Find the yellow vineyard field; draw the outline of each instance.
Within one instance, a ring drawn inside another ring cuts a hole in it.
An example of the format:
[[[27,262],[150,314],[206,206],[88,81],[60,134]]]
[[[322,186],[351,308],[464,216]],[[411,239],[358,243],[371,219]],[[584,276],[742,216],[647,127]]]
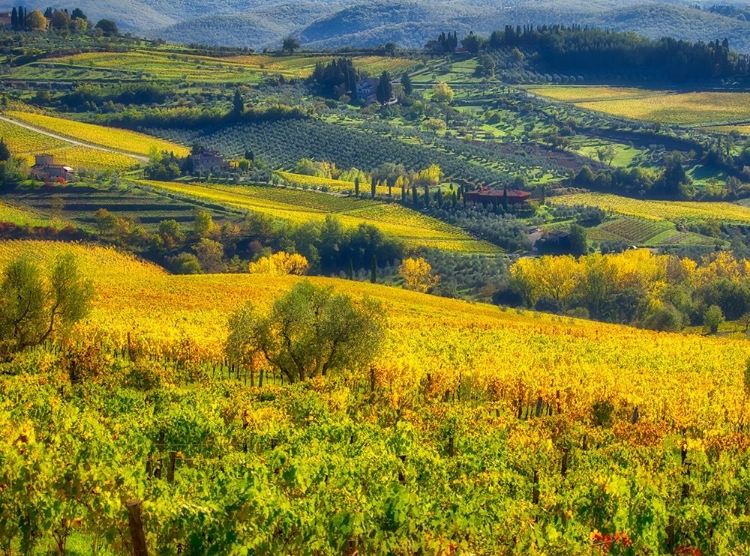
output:
[[[46,219],[33,212],[23,208],[7,204],[0,201],[0,223],[11,223],[19,226],[42,227],[48,226],[58,228],[64,227],[66,223],[62,220],[56,219]]]
[[[353,182],[292,173],[279,171],[277,174],[281,177],[289,184],[296,187],[322,188],[325,187],[332,191],[347,192],[354,193],[355,185]],[[367,198],[371,192],[371,185],[362,183],[360,186],[360,195]],[[386,196],[388,193],[388,187],[380,185],[376,187],[376,195]],[[392,194],[394,198],[400,198],[400,188],[393,187]]]
[[[159,151],[173,152],[175,155],[182,156],[189,154],[189,148],[143,134],[130,131],[74,121],[45,115],[22,112],[9,112],[8,115],[26,123],[72,139],[95,145],[144,156],[148,156],[151,150],[155,148]]]
[[[409,246],[435,247],[447,250],[470,252],[498,252],[497,248],[491,244],[473,239],[461,230],[395,204],[385,204],[367,200],[361,200],[316,193],[268,187],[218,186],[157,182],[142,182],[148,185],[173,192],[251,211],[288,221],[298,223],[313,221],[323,221],[327,215],[335,215],[345,227],[355,227],[362,223],[376,226],[388,236],[402,240]]]
[[[695,426],[708,432],[726,422],[728,410],[736,420],[745,402],[743,375],[746,360],[750,354],[750,344],[742,340],[668,334],[527,312],[502,311],[496,307],[435,297],[393,288],[343,280],[313,278],[314,284],[329,285],[358,297],[368,295],[383,302],[389,321],[388,338],[377,367],[389,375],[395,387],[417,384],[428,376],[442,384],[457,384],[459,380],[472,380],[489,390],[523,387],[530,396],[551,399],[560,394],[586,416],[594,400],[609,399],[618,404],[638,405],[641,416],[647,419],[669,414],[675,428]],[[228,314],[249,299],[266,307],[301,278],[248,275],[171,276],[153,266],[107,248],[44,242],[1,242],[0,265],[22,253],[41,261],[51,261],[60,252],[74,252],[86,274],[94,280],[96,292],[93,312],[80,328],[123,346],[128,335],[156,351],[185,340],[193,341],[203,356],[221,358]]]
[[[89,170],[104,171],[110,170],[117,171],[122,171],[131,170],[139,166],[138,160],[122,154],[114,153],[92,148],[75,146],[51,151],[49,152],[55,156],[55,162],[71,166],[76,169],[80,169],[84,168]]]
[[[573,103],[580,107],[605,113],[618,117],[668,124],[690,126],[719,125],[732,122],[743,122],[748,120],[750,113],[750,93],[742,92],[695,92],[681,93],[672,91],[609,87],[560,87],[531,88],[533,93],[557,100]]]
[[[68,144],[60,140],[43,135],[2,120],[0,120],[0,138],[3,138],[14,157],[27,154],[40,153],[55,149],[66,147]]]
[[[598,207],[607,211],[654,220],[719,220],[723,222],[742,223],[750,223],[750,209],[733,203],[721,202],[658,201],[633,199],[614,195],[594,193],[567,195],[549,198],[550,203],[570,206],[575,205],[585,205]]]

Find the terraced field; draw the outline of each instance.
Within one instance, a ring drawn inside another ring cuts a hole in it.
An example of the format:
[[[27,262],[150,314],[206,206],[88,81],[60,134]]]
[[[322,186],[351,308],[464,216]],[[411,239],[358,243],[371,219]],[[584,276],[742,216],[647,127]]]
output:
[[[396,204],[386,204],[375,201],[336,196],[281,188],[266,187],[183,184],[147,181],[142,183],[159,189],[218,204],[264,214],[287,221],[298,223],[313,221],[323,221],[327,215],[335,215],[344,225],[353,227],[363,223],[376,226],[389,236],[403,240],[407,245],[418,247],[433,247],[452,251],[471,252],[498,252],[498,248],[486,242],[475,240],[459,229]]]
[[[126,130],[85,123],[44,115],[26,112],[13,112],[7,112],[10,117],[38,128],[46,130],[56,134],[89,144],[143,156],[148,156],[153,149],[163,152],[172,152],[178,156],[185,156],[190,153],[188,148],[178,144],[166,141],[147,135]]]
[[[583,193],[585,194],[568,195],[549,198],[550,203],[572,206],[577,205],[583,205],[594,206],[613,213],[633,216],[658,221],[698,221],[719,220],[723,222],[745,224],[750,223],[750,209],[741,205],[725,202],[658,201],[652,200],[641,200],[613,195],[596,193]]]
[[[675,91],[608,87],[551,87],[529,89],[533,93],[555,100],[573,103],[580,107],[601,112],[618,117],[673,125],[694,126],[716,126],[736,122],[747,122],[750,118],[750,93],[742,92],[694,92],[680,93]]]
[[[329,179],[281,171],[276,173],[290,185],[296,187],[321,189],[325,188],[329,190],[334,191],[353,194],[356,185],[352,182],[334,179]],[[371,191],[371,185],[362,183],[360,186],[360,192],[362,196],[366,197],[370,195]],[[387,186],[376,186],[376,194],[384,196],[388,194],[388,190]],[[392,188],[392,194],[395,198],[401,194],[400,188]]]
[[[64,227],[67,223],[61,219],[57,218],[46,218],[26,208],[0,201],[0,223],[11,223],[19,226],[42,227],[49,227],[60,228]]]
[[[178,80],[200,83],[222,82],[245,83],[258,83],[267,73],[280,74],[290,78],[305,78],[311,75],[317,63],[328,63],[333,57],[317,55],[313,56],[299,55],[293,56],[255,55],[220,58],[155,51],[134,51],[125,52],[93,52],[48,59],[43,62],[26,65],[13,71],[14,78],[40,80],[69,79],[85,80],[122,78],[144,80],[169,81]],[[398,74],[416,67],[417,61],[409,59],[378,56],[356,57],[355,65],[362,71],[371,75],[377,75],[385,70]]]

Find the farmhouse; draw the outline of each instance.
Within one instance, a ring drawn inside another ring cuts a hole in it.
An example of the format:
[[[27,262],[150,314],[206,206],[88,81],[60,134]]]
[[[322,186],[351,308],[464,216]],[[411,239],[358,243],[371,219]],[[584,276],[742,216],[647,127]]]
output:
[[[0,9],[0,29],[10,29],[12,22],[12,12],[5,9]]]
[[[376,78],[368,78],[360,81],[356,84],[356,99],[367,104],[371,104],[377,102],[377,88],[380,80]]]
[[[227,161],[215,150],[211,149],[207,149],[197,154],[191,155],[194,173],[202,173],[220,170],[226,168],[228,165]]]
[[[478,190],[466,192],[466,201],[474,203],[480,203],[484,205],[493,204],[496,202],[502,204],[504,195],[504,190],[498,189],[491,189],[483,187]],[[531,193],[512,189],[507,191],[507,201],[509,205],[516,205],[528,202],[531,197]]]
[[[45,180],[61,178],[67,180],[75,179],[75,170],[71,167],[54,163],[54,155],[48,154],[35,155],[35,164],[30,170],[31,175],[36,178]]]

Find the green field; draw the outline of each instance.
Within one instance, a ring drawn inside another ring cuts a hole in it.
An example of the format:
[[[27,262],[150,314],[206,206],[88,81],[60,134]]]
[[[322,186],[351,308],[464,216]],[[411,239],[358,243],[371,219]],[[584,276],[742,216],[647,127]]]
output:
[[[327,215],[335,215],[345,226],[354,227],[360,224],[372,224],[389,236],[404,241],[407,245],[415,247],[432,247],[461,252],[498,252],[497,248],[486,242],[475,240],[459,229],[396,204],[386,204],[374,201],[273,187],[202,185],[146,181],[142,183],[159,189],[209,201],[216,204],[229,206],[263,214],[286,221],[299,223],[324,221]]]
[[[235,56],[221,58],[151,50],[133,50],[126,52],[94,52],[48,59],[43,62],[29,64],[13,70],[13,78],[18,79],[41,80],[72,79],[77,80],[115,80],[124,78],[128,80],[183,81],[202,83],[232,82],[237,83],[258,83],[266,74],[279,74],[289,78],[308,78],[317,63],[327,63],[333,58],[329,55],[298,55],[294,56],[262,55]],[[418,64],[415,60],[380,56],[361,56],[354,61],[359,70],[376,76],[386,70],[396,74],[412,69]]]

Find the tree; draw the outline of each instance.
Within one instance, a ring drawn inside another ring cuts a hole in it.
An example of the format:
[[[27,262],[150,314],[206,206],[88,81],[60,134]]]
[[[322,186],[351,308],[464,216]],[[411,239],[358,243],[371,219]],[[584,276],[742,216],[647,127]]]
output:
[[[250,274],[261,274],[271,276],[294,275],[304,275],[309,268],[309,262],[303,255],[297,254],[290,254],[282,251],[277,253],[263,257],[254,262],[250,263],[248,269]]]
[[[451,87],[446,83],[441,82],[434,85],[432,89],[432,96],[433,100],[439,103],[444,104],[449,104],[453,101],[455,94]]]
[[[375,284],[377,283],[378,271],[378,266],[376,254],[372,256],[371,269],[371,280],[370,278],[371,283]]]
[[[39,267],[26,258],[17,259],[9,264],[4,271],[4,278],[0,288],[0,343],[11,352],[19,351],[31,346],[39,345],[49,339],[66,337],[74,324],[83,318],[88,314],[94,290],[91,282],[84,278],[79,271],[75,258],[71,253],[58,256],[53,268],[49,280],[45,280]]]
[[[402,76],[400,81],[404,89],[404,93],[407,97],[411,95],[413,91],[413,87],[411,79],[409,74],[406,71]]]
[[[70,15],[66,11],[60,10],[55,10],[52,15],[50,22],[50,28],[57,30],[65,30],[69,29],[72,21]]]
[[[6,143],[5,142],[4,138],[0,138],[0,162],[5,162],[11,159],[11,153]]]
[[[117,219],[116,216],[106,209],[100,208],[94,215],[95,224],[101,235],[104,235],[110,233],[115,229]]]
[[[433,274],[431,266],[423,257],[417,258],[408,258],[404,260],[398,270],[399,274],[404,281],[407,288],[422,292],[427,292],[436,286],[440,280],[439,276]]]
[[[13,7],[11,14],[11,26],[13,30],[18,30],[19,25],[18,12],[16,7]]]
[[[95,29],[99,29],[105,37],[115,37],[119,36],[119,30],[117,25],[114,21],[107,19],[102,19],[95,24]]]
[[[587,234],[585,228],[577,224],[573,224],[570,228],[569,242],[571,253],[575,256],[585,255],[588,251]]]
[[[211,213],[202,209],[196,209],[194,213],[194,231],[197,236],[201,238],[208,236],[214,231],[216,227],[213,221]]]
[[[214,274],[223,272],[226,268],[224,261],[224,249],[222,244],[207,238],[202,238],[200,242],[193,247],[197,258],[200,263],[203,270],[207,273]]]
[[[297,39],[292,37],[288,37],[283,40],[282,47],[282,52],[288,52],[291,56],[295,51],[300,49],[300,44]]]
[[[75,20],[79,19],[87,21],[87,17],[84,13],[80,8],[76,8],[72,11],[71,15],[71,19]]]
[[[596,150],[597,157],[599,161],[606,164],[611,167],[614,159],[617,154],[617,152],[613,145],[609,144],[605,147],[601,147]]]
[[[360,191],[360,180],[359,176],[357,176],[354,181],[354,193],[355,197],[359,197]]]
[[[393,92],[391,83],[391,79],[390,74],[385,70],[380,77],[376,91],[376,97],[379,102],[383,105],[387,103],[392,97]]]
[[[393,57],[397,49],[397,45],[394,41],[390,41],[385,44],[384,48],[387,54]]]
[[[233,105],[233,110],[235,115],[240,115],[244,112],[245,108],[244,101],[240,91],[236,89],[234,94]]]
[[[35,10],[26,16],[26,25],[30,31],[40,31],[46,29],[48,23],[42,12]]]
[[[712,334],[716,334],[720,326],[724,321],[724,316],[720,307],[716,305],[712,305],[705,311],[703,322],[706,330]]]
[[[480,36],[476,35],[471,31],[470,34],[464,38],[461,42],[463,48],[467,51],[473,54],[477,54],[483,46],[484,40]]]
[[[178,222],[173,219],[163,220],[159,223],[158,230],[158,234],[162,241],[165,248],[171,249],[184,240],[184,236]]]
[[[176,274],[189,275],[201,274],[203,271],[201,264],[196,255],[184,252],[170,259],[169,260],[172,271]]]
[[[250,302],[230,317],[226,352],[229,360],[238,364],[249,364],[260,356],[271,368],[280,371],[291,383],[346,370],[357,371],[368,366],[379,350],[385,336],[386,321],[381,303],[366,298],[355,304],[352,298],[345,294],[335,294],[332,287],[317,287],[306,281],[294,286],[290,292],[275,301],[270,313],[264,314]]]

